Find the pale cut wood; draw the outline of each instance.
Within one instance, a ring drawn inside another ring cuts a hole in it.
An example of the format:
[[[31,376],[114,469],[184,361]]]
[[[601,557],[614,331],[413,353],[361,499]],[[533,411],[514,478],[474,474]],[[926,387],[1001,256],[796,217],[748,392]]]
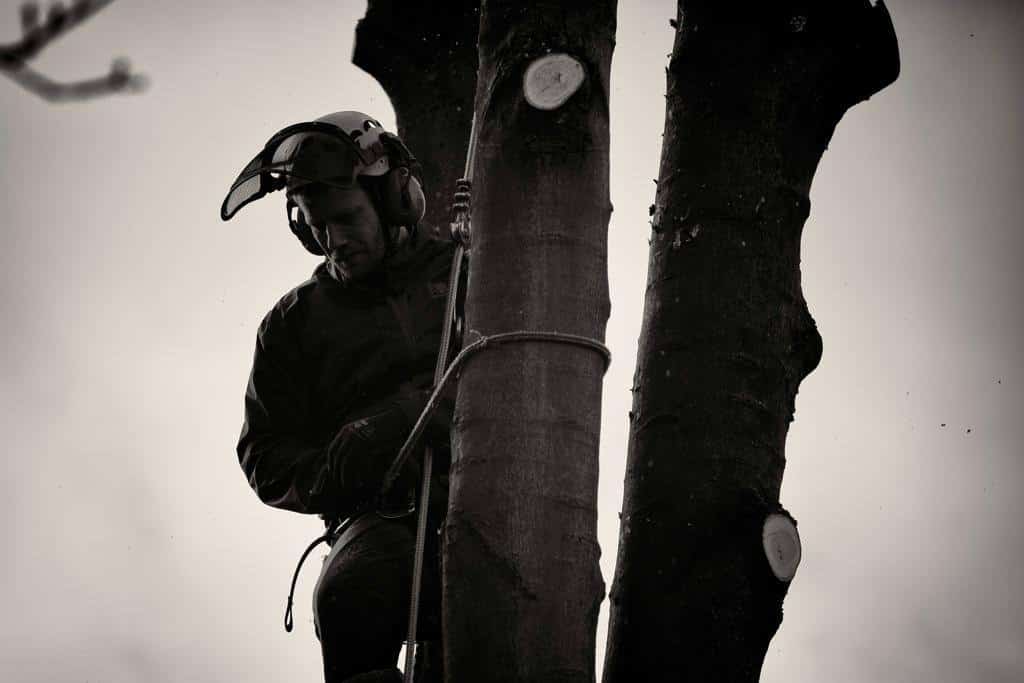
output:
[[[773,513],[766,518],[763,528],[762,539],[765,554],[772,571],[779,580],[789,582],[794,576],[801,559],[801,545],[798,531],[790,516],[777,513]]]
[[[523,91],[527,102],[537,109],[546,110],[556,110],[577,91],[585,79],[585,72],[582,64],[570,55],[560,53],[547,55],[533,61],[526,69],[523,81]]]

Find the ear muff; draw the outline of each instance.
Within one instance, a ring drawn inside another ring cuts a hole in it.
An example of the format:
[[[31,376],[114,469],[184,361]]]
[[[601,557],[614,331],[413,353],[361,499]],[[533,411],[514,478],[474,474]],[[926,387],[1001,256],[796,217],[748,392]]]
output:
[[[324,252],[313,236],[311,228],[306,221],[302,212],[294,201],[289,198],[286,204],[286,208],[289,226],[292,232],[309,252],[318,256],[324,256]]]
[[[387,224],[414,227],[420,222],[425,214],[426,206],[425,194],[419,181],[406,166],[399,166],[390,170],[383,180],[382,204],[380,208],[382,221]]]
[[[384,178],[381,211],[383,221],[389,224],[414,227],[422,220],[426,210],[425,194],[420,180],[422,172],[420,164],[405,144],[398,136],[385,132],[380,134],[380,139],[385,148],[392,167]]]

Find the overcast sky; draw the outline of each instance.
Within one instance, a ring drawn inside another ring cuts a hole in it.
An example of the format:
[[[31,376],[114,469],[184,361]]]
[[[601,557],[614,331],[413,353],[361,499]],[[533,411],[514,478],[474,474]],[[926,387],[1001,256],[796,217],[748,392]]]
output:
[[[309,601],[318,562],[309,563],[299,582],[295,633],[285,634],[280,624],[291,571],[302,548],[319,532],[318,520],[263,507],[249,489],[233,454],[257,324],[276,298],[309,275],[315,263],[285,228],[280,197],[254,204],[228,225],[217,213],[228,184],[270,135],[284,125],[341,109],[362,109],[393,128],[394,116],[380,86],[350,64],[353,28],[365,5],[355,1],[173,3],[120,1],[46,50],[36,66],[63,81],[101,74],[114,56],[126,55],[153,80],[147,93],[66,105],[49,105],[8,81],[0,81],[0,204],[3,214],[0,381],[2,562],[0,576],[5,617],[0,624],[0,679],[7,681],[317,681],[320,665]],[[802,249],[803,290],[825,341],[823,363],[802,384],[790,436],[783,502],[798,519],[805,552],[763,670],[765,683],[1021,681],[1024,677],[1024,465],[1024,313],[1022,280],[1024,4],[1012,1],[890,0],[904,64],[899,81],[843,118],[816,174]],[[621,0],[611,95],[613,213],[610,229],[611,318],[607,337],[615,358],[605,383],[599,522],[605,580],[613,575],[631,385],[647,261],[648,207],[654,196],[664,112],[664,67],[671,49],[674,2]],[[17,37],[17,1],[0,2],[0,43]]]

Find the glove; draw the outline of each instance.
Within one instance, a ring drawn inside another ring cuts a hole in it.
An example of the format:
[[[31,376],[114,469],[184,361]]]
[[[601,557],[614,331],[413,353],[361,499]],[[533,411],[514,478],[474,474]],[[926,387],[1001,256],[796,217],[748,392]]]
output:
[[[395,399],[375,406],[375,412],[348,422],[341,427],[327,448],[327,466],[329,474],[343,497],[354,503],[360,503],[371,499],[379,490],[385,475],[430,397],[430,390],[405,391]],[[420,437],[420,446],[427,444],[438,450],[450,449],[449,432],[454,406],[454,400],[442,398]],[[417,458],[413,457],[407,461],[401,478],[414,486],[419,477]],[[396,483],[395,490],[405,487]]]
[[[327,448],[327,466],[333,480],[345,498],[362,501],[371,497],[379,487],[390,464],[410,430],[408,420],[400,411],[388,410],[349,422],[339,430]]]

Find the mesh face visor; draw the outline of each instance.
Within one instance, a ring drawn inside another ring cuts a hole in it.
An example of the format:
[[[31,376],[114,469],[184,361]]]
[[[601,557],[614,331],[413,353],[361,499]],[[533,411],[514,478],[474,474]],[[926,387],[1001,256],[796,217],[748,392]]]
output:
[[[290,190],[308,183],[320,183],[333,186],[350,187],[359,169],[371,165],[385,153],[379,142],[370,148],[363,148],[340,128],[325,122],[306,122],[287,127],[273,136],[255,158],[247,164],[232,185],[221,207],[221,219],[226,221],[233,217],[243,206],[272,192],[286,187]]]

